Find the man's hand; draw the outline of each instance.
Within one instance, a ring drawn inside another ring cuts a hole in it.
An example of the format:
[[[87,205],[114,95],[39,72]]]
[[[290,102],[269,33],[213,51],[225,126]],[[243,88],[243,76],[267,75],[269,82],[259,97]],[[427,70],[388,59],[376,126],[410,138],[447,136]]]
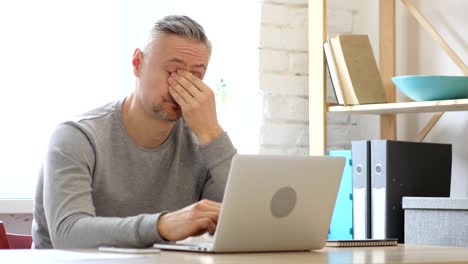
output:
[[[165,214],[160,217],[157,226],[160,236],[165,239],[171,241],[176,241],[185,239],[191,236],[198,236],[208,232],[213,235],[215,231],[219,215],[221,204],[219,203],[207,200],[203,200],[177,211]]]
[[[214,92],[198,78],[189,72],[181,70],[179,70],[175,73],[172,73],[168,81],[170,85],[169,90],[170,94],[179,105],[182,111],[184,117],[189,126],[195,134],[202,145],[210,142],[224,132],[217,120]]]

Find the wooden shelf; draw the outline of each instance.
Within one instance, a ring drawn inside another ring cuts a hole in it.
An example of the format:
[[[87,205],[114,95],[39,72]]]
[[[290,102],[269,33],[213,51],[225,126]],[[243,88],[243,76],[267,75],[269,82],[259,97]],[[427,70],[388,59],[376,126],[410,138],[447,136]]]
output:
[[[393,103],[373,104],[360,105],[348,106],[341,106],[337,105],[328,107],[328,112],[350,112],[354,114],[385,114],[408,113],[440,112],[455,111],[464,111],[468,110],[468,99],[457,99],[455,100],[429,101],[415,102],[405,102]]]

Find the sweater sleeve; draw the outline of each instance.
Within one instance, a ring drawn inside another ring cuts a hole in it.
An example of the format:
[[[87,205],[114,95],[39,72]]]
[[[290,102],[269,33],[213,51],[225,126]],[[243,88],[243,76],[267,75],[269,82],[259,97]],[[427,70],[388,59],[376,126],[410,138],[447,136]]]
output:
[[[149,214],[143,214],[135,216],[122,218],[116,217],[96,217],[92,196],[92,174],[95,162],[95,153],[90,141],[82,131],[72,125],[61,125],[54,133],[50,141],[44,167],[44,209],[51,240],[54,248],[94,248],[105,245],[127,247],[146,247],[162,240],[157,231],[157,222],[161,213]]]
[[[208,144],[200,147],[200,151],[208,169],[208,174],[207,179],[204,185],[201,197],[203,199],[207,199],[220,202],[222,201],[232,159],[237,152],[226,132],[225,132]]]

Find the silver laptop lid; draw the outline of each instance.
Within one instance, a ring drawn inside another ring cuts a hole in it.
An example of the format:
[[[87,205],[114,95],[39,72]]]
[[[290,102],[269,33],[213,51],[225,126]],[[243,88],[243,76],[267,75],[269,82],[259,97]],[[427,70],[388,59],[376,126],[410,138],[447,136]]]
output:
[[[288,251],[318,249],[323,247],[326,242],[331,219],[343,171],[345,161],[344,157],[278,156],[252,155],[236,155],[233,159],[224,197],[223,204],[213,245],[213,251],[218,252]]]

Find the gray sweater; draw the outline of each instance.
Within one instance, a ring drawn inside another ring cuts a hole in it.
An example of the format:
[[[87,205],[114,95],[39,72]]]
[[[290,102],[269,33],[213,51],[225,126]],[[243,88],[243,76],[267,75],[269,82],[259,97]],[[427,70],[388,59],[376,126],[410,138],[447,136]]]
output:
[[[158,233],[156,225],[161,212],[178,210],[205,198],[216,201],[222,201],[226,181],[232,157],[236,152],[226,132],[205,146],[200,146],[192,132],[182,118],[177,122],[166,141],[157,148],[147,149],[134,144],[127,132],[122,120],[121,111],[123,100],[104,106],[89,112],[75,120],[66,122],[58,126],[50,140],[46,158],[40,171],[33,212],[34,216],[32,232],[35,248],[95,248],[102,245],[128,247],[146,247],[162,240]]]

